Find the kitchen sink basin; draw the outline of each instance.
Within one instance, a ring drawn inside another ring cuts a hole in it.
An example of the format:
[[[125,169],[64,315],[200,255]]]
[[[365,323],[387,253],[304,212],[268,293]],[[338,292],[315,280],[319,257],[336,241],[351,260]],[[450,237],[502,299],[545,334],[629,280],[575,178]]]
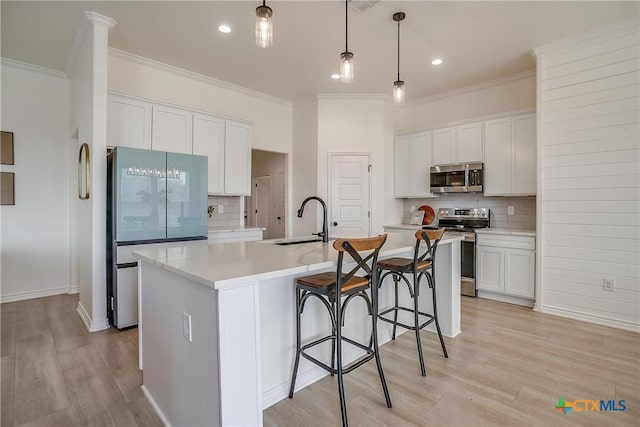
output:
[[[322,238],[316,237],[297,237],[299,238],[281,239],[271,242],[272,244],[281,246],[296,245],[300,244],[313,243],[322,242]],[[330,242],[331,241],[336,239],[330,238]]]

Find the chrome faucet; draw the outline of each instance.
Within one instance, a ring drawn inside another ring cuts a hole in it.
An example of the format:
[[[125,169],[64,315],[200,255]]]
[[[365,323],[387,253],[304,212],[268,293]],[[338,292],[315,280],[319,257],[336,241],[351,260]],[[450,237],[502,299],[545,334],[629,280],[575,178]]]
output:
[[[300,207],[297,212],[297,217],[302,218],[305,206],[308,201],[312,200],[316,200],[322,205],[323,211],[323,227],[322,232],[318,233],[312,233],[321,237],[323,242],[328,242],[327,212],[327,208],[325,203],[320,197],[316,196],[310,196],[305,199],[302,203]]]

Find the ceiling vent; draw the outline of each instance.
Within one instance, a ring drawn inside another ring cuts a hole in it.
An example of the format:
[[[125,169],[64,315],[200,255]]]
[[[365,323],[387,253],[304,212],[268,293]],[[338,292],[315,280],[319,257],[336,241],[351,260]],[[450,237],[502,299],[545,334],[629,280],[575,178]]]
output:
[[[349,0],[349,6],[353,9],[357,10],[361,12],[372,7],[376,5],[381,0]]]

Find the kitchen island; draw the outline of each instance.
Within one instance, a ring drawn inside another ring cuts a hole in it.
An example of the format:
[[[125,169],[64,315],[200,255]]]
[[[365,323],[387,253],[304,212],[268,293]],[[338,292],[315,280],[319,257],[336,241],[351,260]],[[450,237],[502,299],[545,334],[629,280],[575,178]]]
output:
[[[294,283],[296,277],[336,269],[338,255],[330,243],[318,242],[281,246],[271,241],[212,244],[206,243],[141,251],[135,254],[139,261],[139,324],[140,366],[143,371],[143,392],[166,425],[262,425],[262,410],[287,396],[295,352],[295,316]],[[438,247],[436,258],[439,318],[443,334],[452,338],[460,333],[460,238],[444,238]],[[303,340],[320,337],[331,331],[328,315],[319,301],[310,301],[305,309]],[[370,325],[364,303],[353,301],[345,315],[350,319],[343,333],[365,344],[369,341]],[[415,240],[403,234],[390,233],[380,253],[380,259],[395,256],[412,257]],[[328,374],[323,370],[303,359],[299,368],[297,389],[303,388]],[[380,291],[380,310],[392,304],[392,287],[388,284]],[[390,341],[390,325],[379,323],[380,344]],[[361,355],[356,348],[348,346],[344,350],[345,364]],[[330,347],[328,342],[325,348],[318,346],[316,357],[329,361]],[[422,292],[420,305],[430,311],[430,293]]]

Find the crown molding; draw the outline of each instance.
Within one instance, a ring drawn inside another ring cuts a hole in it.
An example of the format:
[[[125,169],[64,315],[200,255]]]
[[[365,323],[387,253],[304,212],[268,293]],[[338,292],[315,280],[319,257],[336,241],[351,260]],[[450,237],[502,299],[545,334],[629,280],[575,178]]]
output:
[[[114,26],[116,25],[116,21],[110,18],[92,11],[85,11],[82,16],[74,40],[66,69],[66,74],[70,76],[72,75],[73,67],[75,66],[79,52],[87,37],[89,30],[93,27],[103,27],[108,31]]]
[[[65,80],[69,80],[68,76],[64,72],[32,64],[19,61],[4,57],[0,57],[0,62],[2,65],[25,70]]]
[[[378,94],[374,93],[370,94],[352,93],[319,93],[315,96],[319,100],[325,99],[340,100],[389,100],[391,95],[385,94]]]
[[[531,77],[535,77],[535,69],[518,73],[508,76],[475,84],[429,96],[405,103],[404,107],[416,106],[442,99],[461,95],[467,93],[505,84],[511,82],[529,78]]]
[[[95,25],[100,25],[105,27],[109,30],[114,27],[117,23],[114,19],[97,13],[92,11],[84,11],[84,15],[88,21]]]
[[[593,30],[579,34],[575,36],[547,44],[536,48],[532,50],[531,54],[535,57],[539,58],[545,55],[551,55],[568,50],[574,49],[580,45],[596,42],[600,42],[615,38],[632,33],[637,33],[640,28],[640,18],[635,17],[633,18],[621,21]]]
[[[268,101],[287,106],[292,107],[293,103],[291,101],[240,86],[211,77],[207,76],[181,68],[167,64],[148,58],[113,48],[109,48],[109,55],[118,58],[154,68],[159,70],[168,72],[199,81],[219,87],[236,91],[241,93]]]

